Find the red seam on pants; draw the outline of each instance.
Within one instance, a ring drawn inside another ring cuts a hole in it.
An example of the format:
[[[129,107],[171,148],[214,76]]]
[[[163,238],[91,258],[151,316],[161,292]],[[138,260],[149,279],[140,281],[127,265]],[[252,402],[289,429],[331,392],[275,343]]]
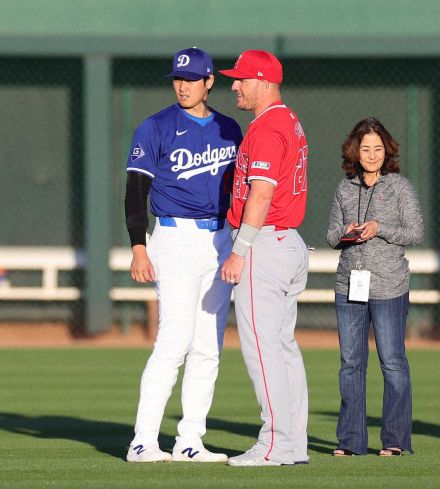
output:
[[[252,274],[252,266],[253,262],[252,257],[252,245],[250,251],[250,293],[251,307],[252,325],[254,333],[256,339],[257,349],[260,361],[264,384],[267,400],[271,417],[271,444],[267,453],[264,459],[268,459],[271,452],[273,448],[274,440],[274,420],[273,413],[270,401],[263,362],[257,334],[255,324],[254,314],[253,299]]]

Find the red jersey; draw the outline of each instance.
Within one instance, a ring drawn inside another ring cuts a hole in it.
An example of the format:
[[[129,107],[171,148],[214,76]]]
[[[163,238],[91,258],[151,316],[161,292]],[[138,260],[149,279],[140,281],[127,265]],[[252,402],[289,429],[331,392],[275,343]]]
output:
[[[235,164],[232,206],[227,215],[228,220],[235,229],[240,226],[243,210],[250,188],[250,183],[253,179],[264,180],[275,184],[275,189],[269,212],[264,225],[275,225],[288,228],[298,228],[305,217],[307,190],[307,158],[308,150],[306,138],[296,114],[279,100],[268,107],[249,124],[248,130],[240,146]]]

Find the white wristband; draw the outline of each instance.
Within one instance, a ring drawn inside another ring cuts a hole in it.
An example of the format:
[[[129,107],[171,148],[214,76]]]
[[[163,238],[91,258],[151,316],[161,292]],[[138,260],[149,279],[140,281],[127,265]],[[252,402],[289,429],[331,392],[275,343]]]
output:
[[[260,231],[260,229],[242,222],[239,231],[236,237],[232,248],[232,252],[240,256],[245,257],[250,248]]]

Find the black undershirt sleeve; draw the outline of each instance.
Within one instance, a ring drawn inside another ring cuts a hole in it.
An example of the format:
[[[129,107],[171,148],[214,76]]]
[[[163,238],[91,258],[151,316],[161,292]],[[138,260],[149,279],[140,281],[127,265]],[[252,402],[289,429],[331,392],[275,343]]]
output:
[[[127,174],[125,201],[125,210],[126,224],[132,246],[139,244],[146,245],[146,234],[149,222],[147,208],[147,199],[152,180],[153,179],[141,173],[129,171]]]

